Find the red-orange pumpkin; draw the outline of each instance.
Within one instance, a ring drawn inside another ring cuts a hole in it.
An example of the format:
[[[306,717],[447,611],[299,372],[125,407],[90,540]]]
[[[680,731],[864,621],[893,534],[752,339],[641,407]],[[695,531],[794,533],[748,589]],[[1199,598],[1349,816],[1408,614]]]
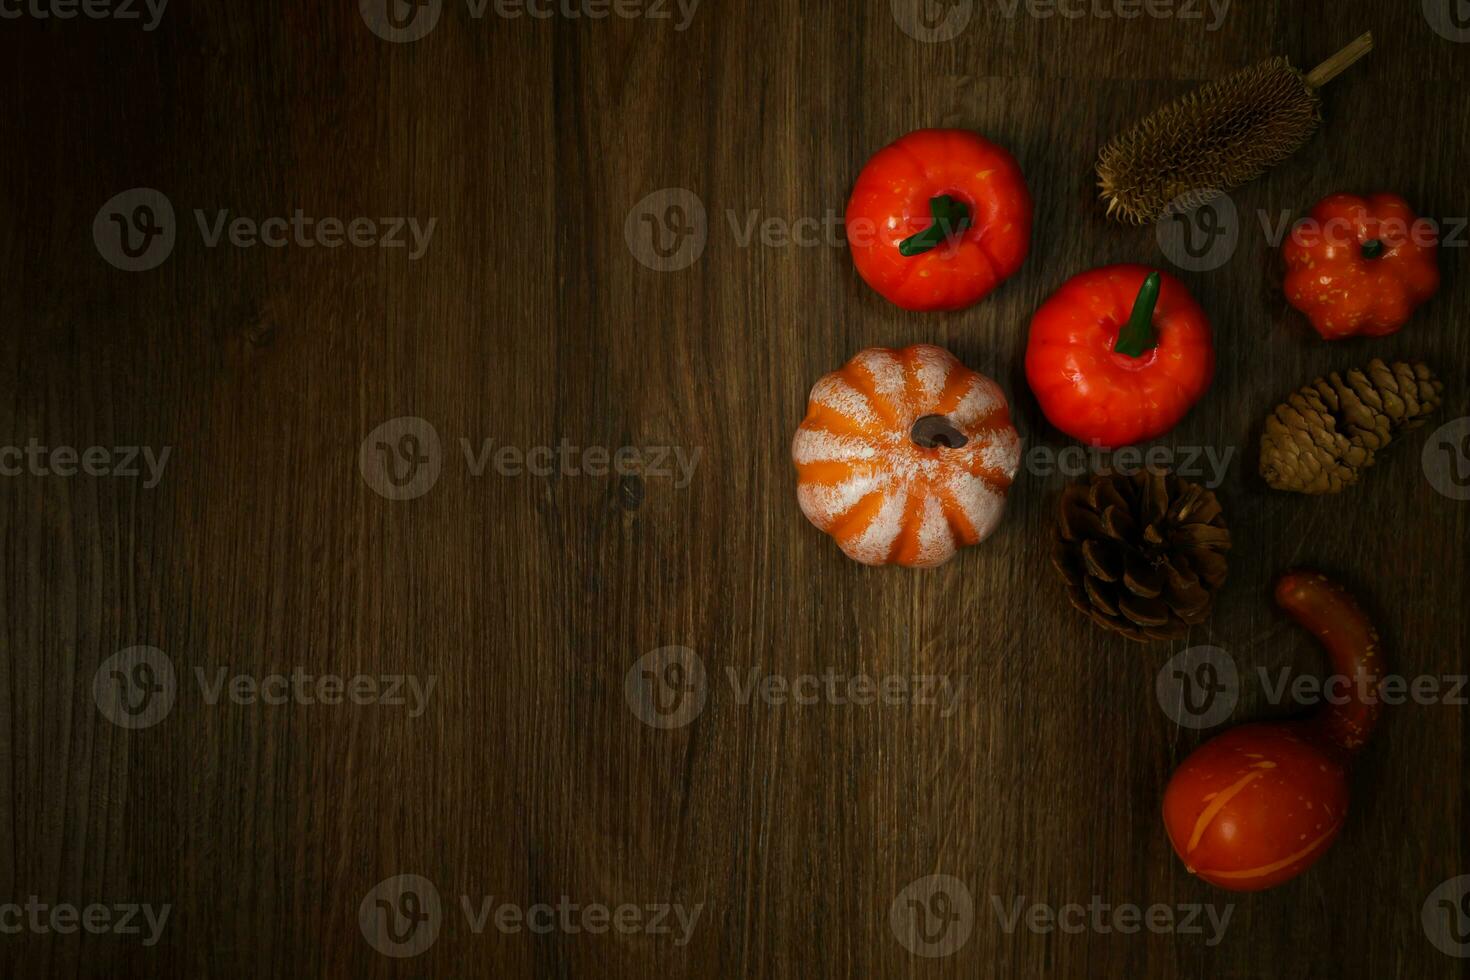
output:
[[[793,440],[792,455],[798,474],[798,503],[810,522],[833,537],[848,556],[870,565],[937,566],[952,557],[959,546],[978,544],[995,529],[1002,515],[1006,496],[1019,464],[1020,440],[1010,418],[1007,400],[995,381],[968,369],[944,348],[920,344],[900,350],[872,348],[861,351],[842,368],[821,378],[811,391],[807,414]]]

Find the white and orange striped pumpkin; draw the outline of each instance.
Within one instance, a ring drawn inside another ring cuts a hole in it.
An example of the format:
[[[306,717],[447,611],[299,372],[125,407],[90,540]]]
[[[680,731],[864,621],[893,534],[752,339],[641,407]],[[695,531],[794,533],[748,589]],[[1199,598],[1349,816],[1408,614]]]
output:
[[[798,501],[803,512],[814,525],[831,535],[849,557],[872,566],[893,563],[915,567],[937,566],[951,558],[959,547],[979,543],[996,528],[1020,459],[1020,442],[1003,392],[994,381],[963,366],[951,353],[939,347],[921,344],[899,350],[872,348],[861,351],[839,370],[822,377],[811,391],[807,414],[793,439],[792,456],[798,473]]]

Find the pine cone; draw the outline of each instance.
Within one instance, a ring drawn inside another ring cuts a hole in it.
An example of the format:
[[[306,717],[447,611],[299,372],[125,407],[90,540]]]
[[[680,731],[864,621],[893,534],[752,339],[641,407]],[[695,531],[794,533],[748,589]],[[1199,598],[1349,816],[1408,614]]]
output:
[[[1132,474],[1102,473],[1063,489],[1058,516],[1058,533],[1052,562],[1064,577],[1071,603],[1103,627],[1140,642],[1177,637],[1209,616],[1214,594],[1226,579],[1230,536],[1214,493],[1163,471],[1145,470]]]
[[[1335,493],[1357,482],[1362,471],[1375,463],[1375,453],[1389,444],[1400,432],[1417,427],[1438,408],[1443,385],[1423,363],[1394,362],[1391,366],[1376,358],[1363,370],[1349,370],[1344,377],[1335,372],[1301,388],[1276,408],[1267,420],[1261,441],[1260,473],[1272,488],[1309,494]]]

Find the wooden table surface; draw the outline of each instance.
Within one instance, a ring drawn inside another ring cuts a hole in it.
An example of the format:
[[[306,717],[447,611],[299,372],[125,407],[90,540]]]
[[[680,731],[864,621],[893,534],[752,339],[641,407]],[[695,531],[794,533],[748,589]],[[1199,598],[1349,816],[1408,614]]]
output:
[[[175,0],[157,22],[20,14],[0,21],[4,222],[0,222],[0,444],[103,449],[117,474],[64,476],[65,453],[0,479],[4,590],[0,621],[0,971],[16,977],[535,976],[1465,977],[1422,919],[1438,886],[1470,871],[1470,713],[1452,700],[1395,707],[1353,773],[1354,809],[1335,848],[1303,877],[1270,892],[1233,896],[1194,879],[1171,852],[1158,812],[1168,774],[1209,733],[1177,723],[1156,695],[1156,676],[1173,654],[1207,643],[1228,650],[1242,675],[1232,721],[1292,713],[1269,699],[1258,670],[1321,673],[1318,648],[1271,605],[1270,582],[1293,563],[1320,567],[1353,586],[1378,621],[1397,671],[1411,677],[1465,673],[1468,504],[1435,489],[1420,459],[1434,428],[1470,413],[1466,254],[1469,35],[1451,2],[1184,1],[1129,19],[1129,3],[979,4],[704,2],[688,17],[672,1],[558,6],[547,19],[435,0],[383,21],[349,3],[206,4]],[[1065,448],[1025,385],[1021,359],[1030,313],[1069,275],[1118,260],[1174,270],[1212,315],[1219,354],[1213,390],[1161,446],[1234,453],[1219,489],[1236,547],[1213,617],[1182,641],[1141,646],[1101,633],[1068,607],[1047,555],[1060,474],[1023,470],[996,536],[937,570],[867,569],[848,560],[798,512],[788,446],[813,381],[865,346],[936,342],[1003,384],[1029,448]],[[1204,80],[1281,52],[1305,69],[1370,28],[1378,49],[1327,90],[1324,128],[1299,155],[1233,195],[1238,246],[1217,269],[1177,269],[1154,230],[1109,224],[1096,201],[1092,163],[1103,140],[1144,111]],[[871,153],[910,128],[970,126],[1013,150],[1037,200],[1032,254],[1022,270],[982,304],[952,315],[910,315],[886,303],[856,277],[838,223],[857,170]],[[1325,344],[1284,301],[1268,226],[1339,190],[1396,190],[1446,227],[1442,292],[1395,337]],[[1444,408],[1347,493],[1315,499],[1269,491],[1255,472],[1260,425],[1269,408],[1311,377],[1378,358],[1424,358],[1447,382]],[[1067,931],[1027,926],[1032,905],[1170,908],[1178,930],[1122,932],[1109,912]],[[868,705],[841,696],[862,679],[910,686]],[[93,928],[51,915],[100,904]],[[1470,927],[1449,896],[1449,933]]]

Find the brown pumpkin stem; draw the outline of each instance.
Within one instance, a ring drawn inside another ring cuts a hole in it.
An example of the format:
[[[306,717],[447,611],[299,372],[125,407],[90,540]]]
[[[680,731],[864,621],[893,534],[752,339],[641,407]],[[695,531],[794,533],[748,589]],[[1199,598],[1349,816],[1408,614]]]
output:
[[[1315,68],[1307,75],[1305,80],[1308,86],[1314,89],[1322,87],[1373,50],[1374,42],[1372,31],[1362,34]]]
[[[925,449],[944,448],[954,449],[963,447],[968,441],[967,437],[944,415],[927,415],[917,419],[911,430],[911,439],[917,445]]]

